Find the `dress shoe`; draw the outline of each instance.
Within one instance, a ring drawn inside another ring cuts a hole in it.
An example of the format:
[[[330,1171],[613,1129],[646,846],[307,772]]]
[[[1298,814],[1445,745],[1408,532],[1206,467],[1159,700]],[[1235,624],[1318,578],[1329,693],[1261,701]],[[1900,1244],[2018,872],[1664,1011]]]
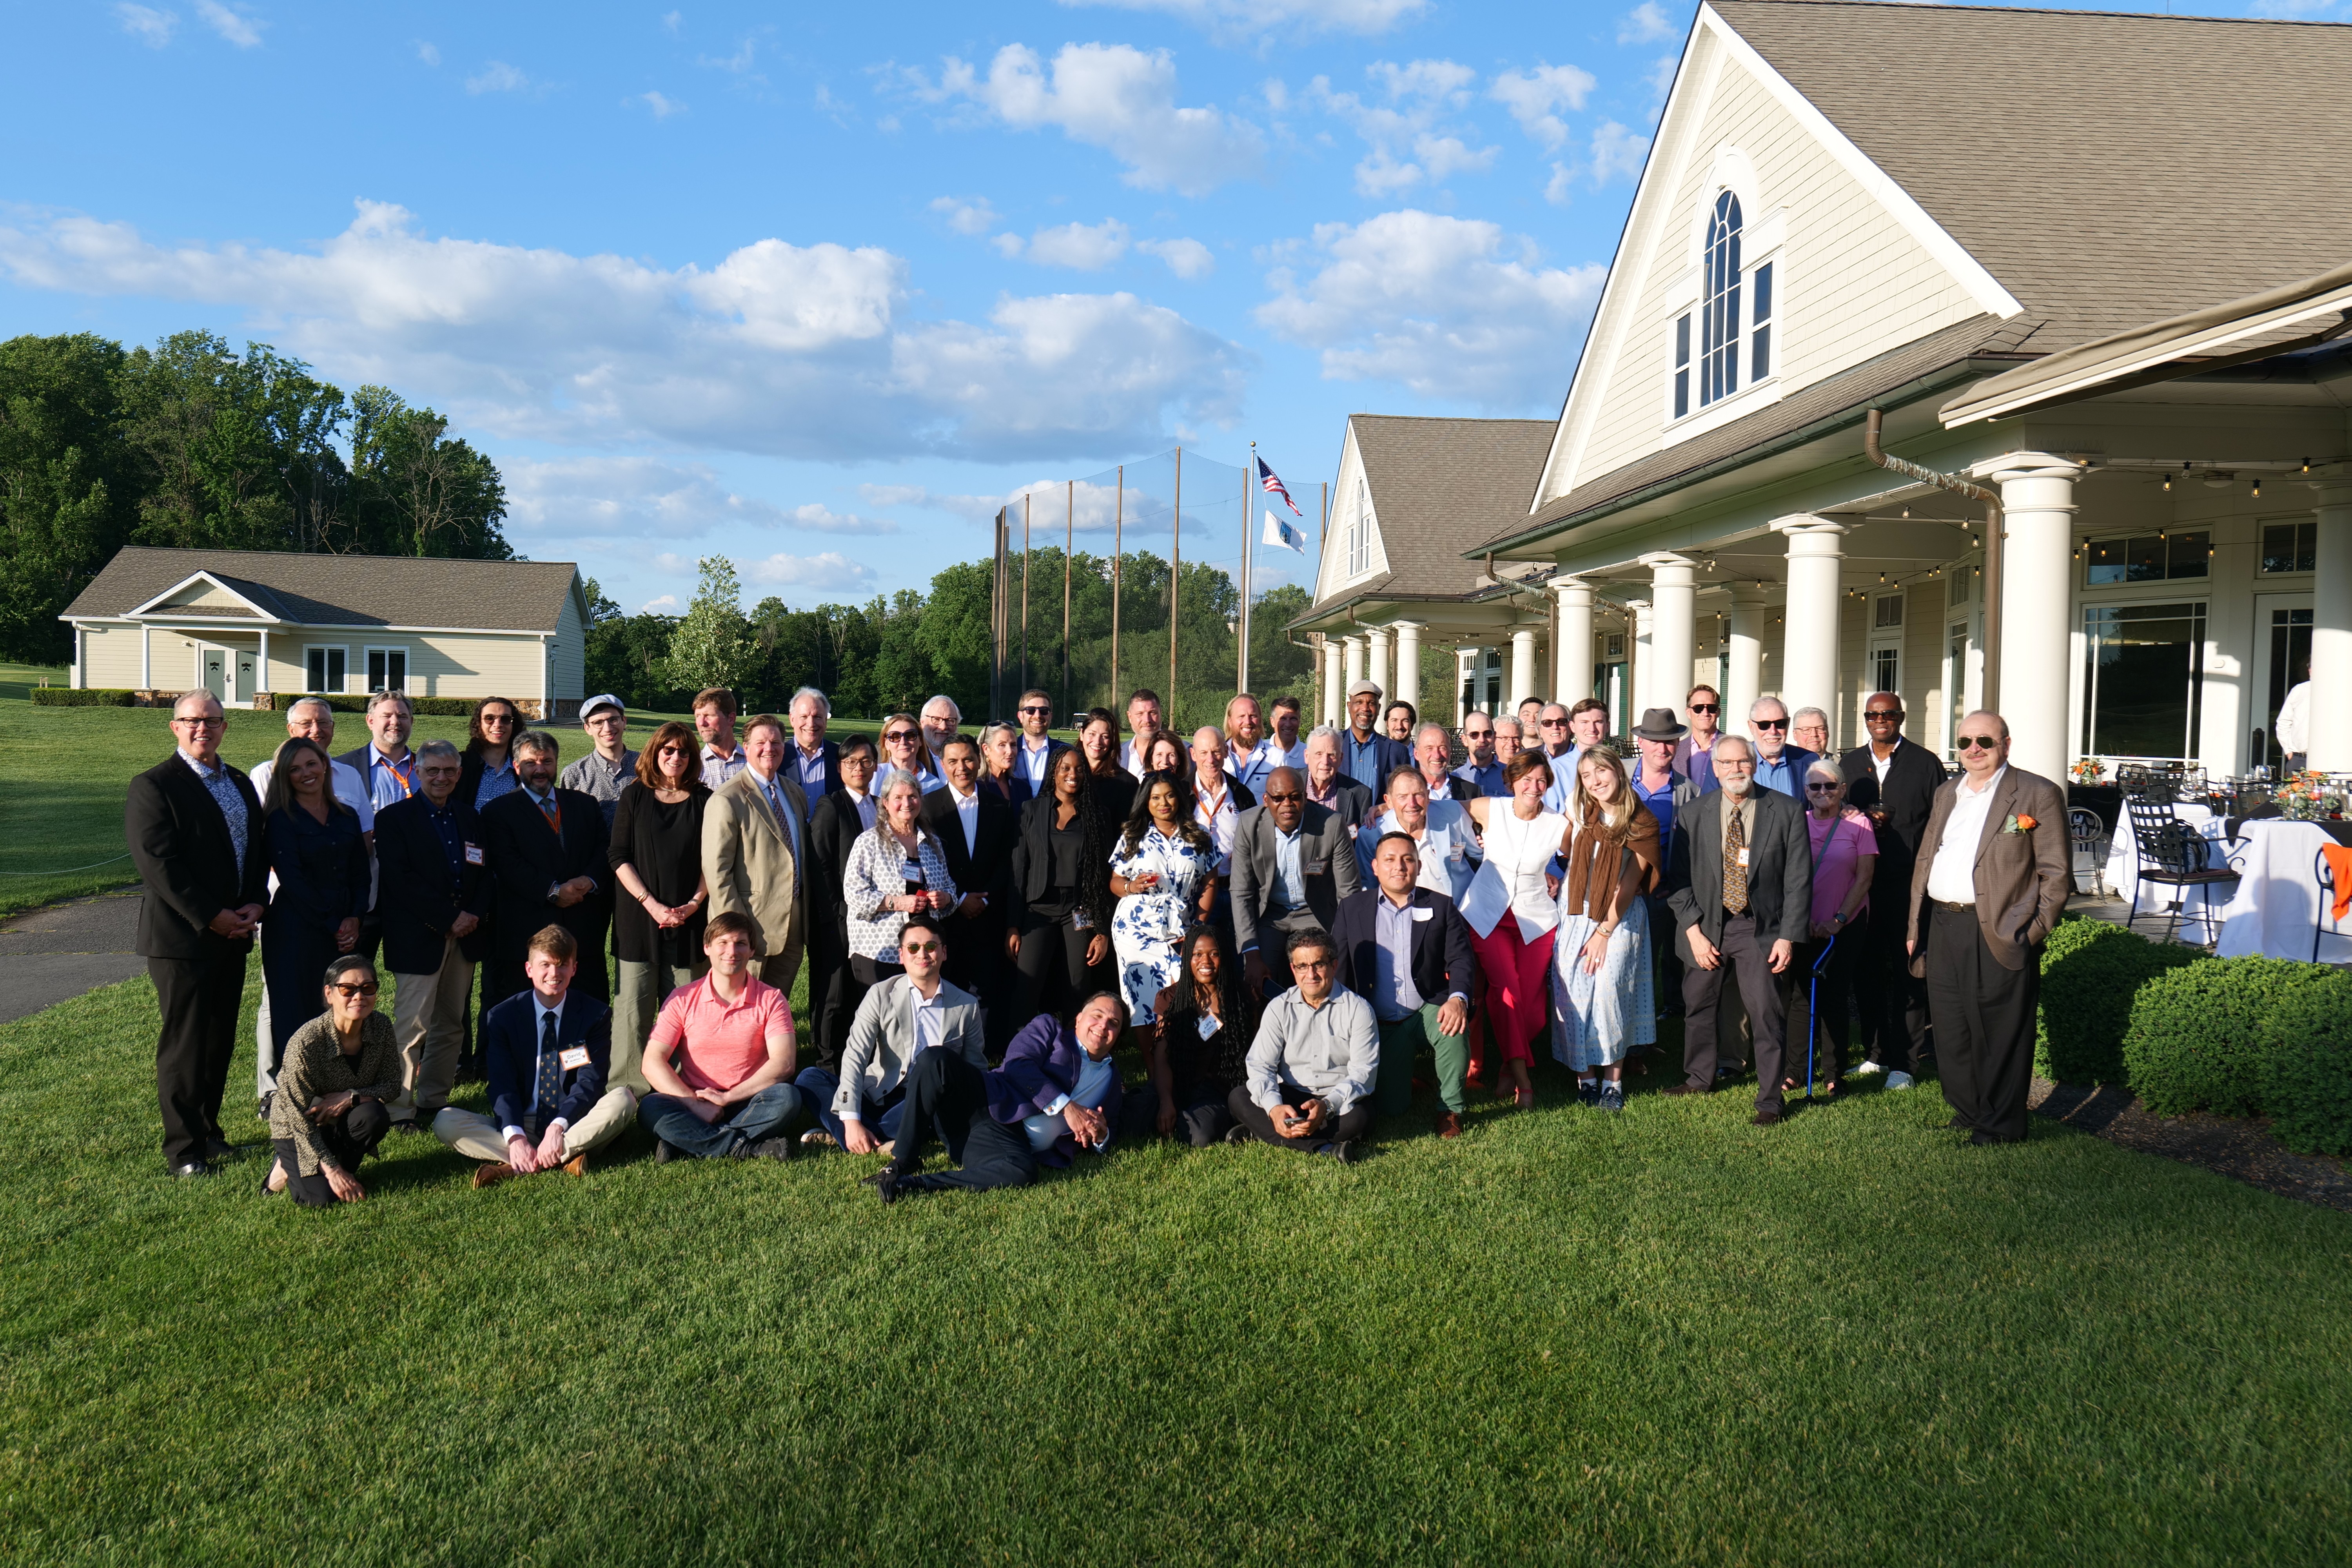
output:
[[[1709,1087],[1694,1085],[1686,1081],[1669,1086],[1661,1091],[1664,1095],[1675,1097],[1706,1095],[1715,1091]]]
[[[1777,1125],[1782,1119],[1780,1110],[1776,1108],[1764,1108],[1759,1110],[1751,1119],[1751,1124],[1759,1127],[1768,1127]]]
[[[667,1141],[657,1138],[654,1159],[656,1165],[666,1164],[676,1159],[683,1157],[676,1148]]]
[[[199,1159],[175,1163],[170,1166],[170,1173],[174,1178],[190,1179],[210,1177],[215,1173],[205,1161]]]
[[[477,1166],[470,1180],[475,1190],[483,1190],[512,1178],[520,1174],[511,1163],[505,1162],[496,1162]]]
[[[257,1119],[266,1125],[269,1121],[274,1097],[274,1089],[260,1096],[257,1103]]]
[[[563,1173],[569,1176],[577,1178],[584,1176],[588,1168],[587,1155],[583,1152],[574,1156],[562,1166]]]
[[[1961,1116],[1954,1115],[1944,1124],[1945,1130],[1958,1131],[1973,1131],[1972,1124]]]
[[[889,1207],[898,1200],[898,1179],[895,1170],[887,1167],[868,1180],[875,1187],[883,1205]]]
[[[794,1141],[789,1137],[780,1136],[761,1140],[751,1147],[751,1156],[780,1162],[787,1162],[792,1158],[796,1147]]]
[[[1228,1130],[1223,1141],[1227,1145],[1239,1146],[1245,1145],[1255,1141],[1250,1129],[1244,1124],[1236,1123]]]
[[[1460,1136],[1462,1130],[1459,1115],[1450,1110],[1440,1111],[1435,1120],[1435,1131],[1440,1139],[1454,1139]]]
[[[215,1134],[206,1140],[205,1157],[210,1161],[236,1161],[241,1157],[237,1149],[223,1137]]]
[[[1985,1147],[2022,1142],[2022,1139],[2012,1140],[2001,1138],[1989,1132],[1979,1130],[1971,1133],[1968,1142],[1970,1147]]]
[[[1327,1144],[1318,1152],[1344,1165],[1355,1163],[1360,1157],[1360,1147],[1354,1141],[1339,1140]]]

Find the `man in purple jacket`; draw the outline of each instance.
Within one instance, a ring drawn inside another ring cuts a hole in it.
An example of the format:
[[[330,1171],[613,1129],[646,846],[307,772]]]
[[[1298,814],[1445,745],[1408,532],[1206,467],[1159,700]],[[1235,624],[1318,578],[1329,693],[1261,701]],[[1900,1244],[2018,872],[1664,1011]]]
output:
[[[1001,1067],[984,1072],[956,1053],[930,1047],[922,1051],[908,1071],[904,1107],[891,1165],[868,1179],[887,1205],[909,1191],[978,1190],[1028,1184],[1041,1163],[1066,1165],[1077,1149],[1106,1150],[1115,1129],[1119,1083],[1111,1056],[1128,1020],[1126,1005],[1116,993],[1103,991],[1086,1000],[1070,1026],[1042,1014],[1014,1036]],[[922,1173],[923,1151],[935,1133],[960,1169]]]

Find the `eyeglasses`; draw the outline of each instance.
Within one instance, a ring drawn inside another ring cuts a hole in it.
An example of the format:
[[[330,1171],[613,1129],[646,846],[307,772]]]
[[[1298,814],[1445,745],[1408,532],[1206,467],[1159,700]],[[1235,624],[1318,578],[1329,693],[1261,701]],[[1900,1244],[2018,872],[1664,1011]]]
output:
[[[1759,730],[1785,731],[1789,728],[1789,721],[1786,718],[1780,720],[1750,720],[1753,726]]]
[[[379,994],[380,984],[373,981],[356,984],[342,983],[334,984],[332,988],[347,1000],[360,996],[373,997]]]
[[[1563,718],[1545,718],[1538,721],[1540,726],[1545,728],[1560,727],[1566,727],[1569,722],[1568,719]]]
[[[1304,799],[1302,793],[1295,791],[1286,792],[1269,792],[1261,798],[1268,804],[1291,803],[1298,802]]]
[[[1991,736],[1962,736],[1956,739],[1956,749],[1963,750],[1979,749],[1988,751],[1997,750],[2001,743],[1999,738]]]
[[[495,724],[511,724],[516,721],[513,714],[499,712],[484,712],[479,719],[479,722],[485,726]]]
[[[917,956],[936,954],[941,952],[940,944],[936,942],[916,943],[911,945],[901,943],[901,952],[903,955]]]
[[[226,722],[225,715],[214,716],[188,716],[175,717],[170,721],[175,724],[186,724],[207,728],[215,727],[225,728]]]
[[[1019,708],[1018,711],[1024,715],[1036,714],[1045,715],[1050,715],[1052,710],[1050,706],[1041,705],[1029,705]]]
[[[1812,783],[1806,785],[1808,794],[1834,794],[1843,788],[1843,784],[1831,783]]]
[[[1701,714],[1715,715],[1720,712],[1720,705],[1711,704],[1695,704],[1688,705],[1688,711],[1694,714]]]
[[[915,730],[897,730],[885,732],[882,738],[887,742],[898,743],[910,742],[917,739],[919,731]]]
[[[1905,716],[1901,710],[1865,710],[1864,715],[1865,721],[1901,721]]]

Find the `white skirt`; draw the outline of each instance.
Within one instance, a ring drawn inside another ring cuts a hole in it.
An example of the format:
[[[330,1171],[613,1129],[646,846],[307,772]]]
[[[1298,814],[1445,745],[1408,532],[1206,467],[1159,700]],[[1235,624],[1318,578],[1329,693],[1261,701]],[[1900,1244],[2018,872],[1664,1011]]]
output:
[[[1605,958],[1597,974],[1585,973],[1583,948],[1598,924],[1580,910],[1565,915],[1556,933],[1551,986],[1553,1054],[1558,1061],[1579,1071],[1622,1063],[1633,1046],[1655,1043],[1655,1011],[1646,899],[1636,896],[1609,942]]]

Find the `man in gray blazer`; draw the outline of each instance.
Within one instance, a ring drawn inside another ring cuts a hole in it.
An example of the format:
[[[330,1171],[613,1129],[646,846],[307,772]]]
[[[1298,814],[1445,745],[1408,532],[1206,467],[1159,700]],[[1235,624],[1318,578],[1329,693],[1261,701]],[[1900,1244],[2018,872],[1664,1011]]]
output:
[[[1286,956],[1278,971],[1266,960],[1261,944],[1283,952],[1289,936],[1303,931],[1328,931],[1339,900],[1360,890],[1363,885],[1349,825],[1330,810],[1307,800],[1305,777],[1297,770],[1283,766],[1267,776],[1262,803],[1238,817],[1234,841],[1231,891],[1235,934],[1248,982],[1264,993],[1291,984]]]
[[[819,1066],[803,1070],[795,1079],[821,1124],[802,1136],[803,1147],[840,1146],[854,1153],[891,1152],[900,1125],[908,1069],[922,1048],[938,1047],[957,1051],[978,1068],[986,1070],[983,1025],[978,999],[941,979],[946,946],[938,920],[926,913],[908,916],[900,936],[899,959],[905,973],[886,978],[866,994],[851,1024],[836,1072]]]
[[[1714,748],[1717,788],[1675,812],[1668,854],[1666,886],[1685,970],[1686,1081],[1664,1091],[1673,1096],[1712,1092],[1717,1070],[1718,1009],[1727,972],[1734,973],[1752,1026],[1759,1079],[1754,1124],[1769,1127],[1780,1119],[1788,978],[1794,951],[1808,936],[1811,883],[1811,848],[1802,806],[1788,795],[1756,787],[1754,748],[1742,737],[1726,736]]]

